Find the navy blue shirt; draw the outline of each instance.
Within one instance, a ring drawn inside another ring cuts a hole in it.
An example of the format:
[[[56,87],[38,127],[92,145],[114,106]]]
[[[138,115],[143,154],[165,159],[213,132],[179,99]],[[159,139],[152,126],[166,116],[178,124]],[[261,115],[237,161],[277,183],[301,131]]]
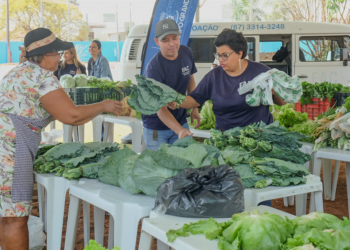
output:
[[[227,130],[236,127],[243,127],[258,122],[262,121],[267,124],[273,123],[273,118],[269,110],[269,106],[263,105],[256,107],[252,107],[247,104],[245,99],[247,94],[251,94],[252,91],[239,96],[238,89],[241,83],[245,82],[247,83],[260,74],[269,70],[270,68],[262,64],[248,60],[248,65],[246,69],[241,75],[234,77],[230,76],[219,66],[210,71],[201,81],[193,92],[189,94],[195,101],[201,105],[208,100],[213,100],[213,111],[216,117],[216,129],[220,129]]]
[[[75,76],[77,71],[77,66],[76,68],[75,64],[66,64],[65,68],[62,71],[62,75],[70,74],[73,78]]]
[[[186,95],[187,88],[189,84],[190,78],[191,75],[197,72],[192,51],[188,47],[181,45],[178,52],[178,57],[174,60],[169,60],[162,56],[160,51],[151,59],[146,68],[144,75],[148,78],[150,78],[162,83],[172,88],[181,94]],[[142,115],[143,124],[145,128],[155,130],[170,130],[159,118],[157,114],[153,115]],[[186,117],[186,110],[181,108],[174,110],[169,110],[173,115],[178,122],[182,125],[187,122]]]

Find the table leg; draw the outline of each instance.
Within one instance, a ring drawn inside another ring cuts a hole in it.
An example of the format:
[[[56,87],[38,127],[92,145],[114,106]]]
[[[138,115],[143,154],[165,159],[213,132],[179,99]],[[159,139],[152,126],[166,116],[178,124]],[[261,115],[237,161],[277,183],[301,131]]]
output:
[[[47,194],[52,194],[47,196],[47,210],[46,208],[47,214],[47,249],[52,250],[61,250],[62,229],[63,225],[64,209],[66,194],[67,189],[63,192],[61,187],[59,188],[47,187]],[[54,190],[48,190],[52,188]]]
[[[323,202],[322,191],[316,191],[318,192],[314,192],[315,206],[315,211],[322,212],[323,212]]]
[[[154,237],[146,232],[142,231],[141,234],[140,239],[139,246],[138,250],[151,250],[152,248]]]
[[[102,125],[104,118],[102,115],[100,115],[92,119],[93,129],[93,141],[95,142],[99,142],[101,141],[102,131]]]
[[[52,121],[50,124],[50,130],[52,130],[56,128],[56,127],[55,124],[56,126],[55,121]]]
[[[346,175],[347,191],[348,199],[348,203],[349,219],[350,217],[350,162],[346,162]]]
[[[70,195],[69,213],[68,216],[67,227],[65,243],[65,248],[63,249],[67,250],[74,249],[75,245],[77,231],[80,214],[80,210],[82,202],[80,199],[72,195]]]
[[[72,142],[72,129],[73,129],[71,125],[69,125],[63,124],[63,132],[64,130],[63,137],[63,141],[64,143],[71,142]]]
[[[307,197],[307,194],[299,194],[301,195],[296,195],[296,202],[295,200],[296,206],[296,216],[301,216],[306,214]]]
[[[109,132],[109,128],[111,123],[107,122],[103,122],[104,127],[104,131],[103,142],[107,142],[108,140],[109,133],[107,132]]]
[[[286,207],[290,206],[289,205],[288,197],[283,197],[284,205]]]
[[[112,249],[114,246],[114,220],[113,216],[110,216],[109,221],[109,226],[108,243],[108,249]]]
[[[324,191],[324,199],[326,200],[330,200],[331,198],[331,186],[332,168],[332,160],[330,159],[323,159],[323,173]]]
[[[85,135],[84,131],[85,133],[85,125],[80,125],[78,126],[77,126],[79,137],[79,141],[83,143],[84,143],[85,139],[84,137]]]
[[[315,212],[316,211],[315,204],[315,194],[312,192],[310,196],[310,204],[309,213]]]
[[[132,127],[132,148],[136,153],[140,153],[142,148],[141,141],[142,143],[142,127],[141,122],[135,122],[133,126]]]
[[[84,239],[84,245],[86,246],[88,243],[90,239],[90,204],[84,201],[83,202],[83,215]]]
[[[77,126],[73,126],[73,130],[72,128],[73,132],[73,140],[74,142],[78,142],[79,141],[78,132],[78,127]]]
[[[95,206],[94,207],[94,223],[95,239],[98,244],[103,245],[104,230],[105,212],[105,211]]]
[[[289,196],[288,199],[288,204],[291,206],[295,205],[294,204],[294,196]]]
[[[331,200],[333,201],[335,200],[337,185],[339,175],[340,165],[340,161],[336,160],[335,163],[335,167],[333,175],[332,188]]]
[[[45,214],[45,190],[44,186],[38,183],[37,182],[38,197],[38,201],[39,211],[40,219],[43,221],[44,225],[45,233],[47,230],[47,226]]]
[[[109,129],[107,130],[108,134],[107,142],[113,143],[114,141],[114,123],[110,123],[109,125]]]
[[[314,160],[312,175],[313,174],[317,176],[320,176],[322,162],[322,158],[321,158],[317,157],[317,155],[316,153],[315,156],[316,157],[318,158],[316,158]]]
[[[157,240],[157,250],[169,250],[169,246],[163,242],[158,239]]]

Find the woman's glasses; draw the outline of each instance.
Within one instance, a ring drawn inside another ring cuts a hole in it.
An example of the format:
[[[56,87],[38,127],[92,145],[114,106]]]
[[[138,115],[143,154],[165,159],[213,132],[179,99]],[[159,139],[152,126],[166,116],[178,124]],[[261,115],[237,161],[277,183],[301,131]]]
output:
[[[215,59],[220,60],[218,59],[222,58],[224,62],[225,61],[229,58],[230,55],[234,53],[235,52],[230,52],[232,53],[225,53],[221,55],[217,53],[214,53],[214,55]]]

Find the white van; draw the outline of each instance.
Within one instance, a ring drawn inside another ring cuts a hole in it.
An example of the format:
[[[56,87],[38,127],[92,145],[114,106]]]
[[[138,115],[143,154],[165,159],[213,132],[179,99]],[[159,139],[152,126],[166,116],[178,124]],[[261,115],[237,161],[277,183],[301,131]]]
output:
[[[343,53],[346,59],[349,59],[350,41],[350,26],[331,23],[307,22],[284,22],[251,22],[217,23],[195,23],[193,24],[188,45],[193,51],[195,62],[198,72],[194,75],[197,84],[210,69],[215,57],[213,55],[216,51],[214,44],[215,37],[225,28],[229,28],[243,32],[248,42],[248,55],[251,60],[260,62],[270,67],[284,71],[290,75],[298,75],[302,81],[307,81],[313,83],[327,81],[333,83],[341,83],[344,85],[350,85],[350,66],[346,66],[348,63],[343,61]],[[121,79],[131,79],[135,80],[135,75],[140,74],[142,62],[141,60],[149,25],[138,25],[133,27],[127,37],[122,50],[120,70],[119,75]],[[273,55],[283,46],[288,48],[291,53],[286,59],[281,62],[277,62],[272,60]]]

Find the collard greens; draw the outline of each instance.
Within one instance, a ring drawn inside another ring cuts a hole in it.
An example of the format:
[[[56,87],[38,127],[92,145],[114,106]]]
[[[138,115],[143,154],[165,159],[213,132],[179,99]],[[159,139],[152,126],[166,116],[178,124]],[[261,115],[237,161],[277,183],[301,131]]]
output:
[[[156,113],[164,106],[171,102],[175,101],[179,106],[185,100],[185,96],[178,93],[167,85],[163,84],[152,79],[147,78],[141,75],[136,75],[136,79],[139,85],[132,85],[131,87],[132,91],[127,102],[131,108],[145,115],[151,115]]]

